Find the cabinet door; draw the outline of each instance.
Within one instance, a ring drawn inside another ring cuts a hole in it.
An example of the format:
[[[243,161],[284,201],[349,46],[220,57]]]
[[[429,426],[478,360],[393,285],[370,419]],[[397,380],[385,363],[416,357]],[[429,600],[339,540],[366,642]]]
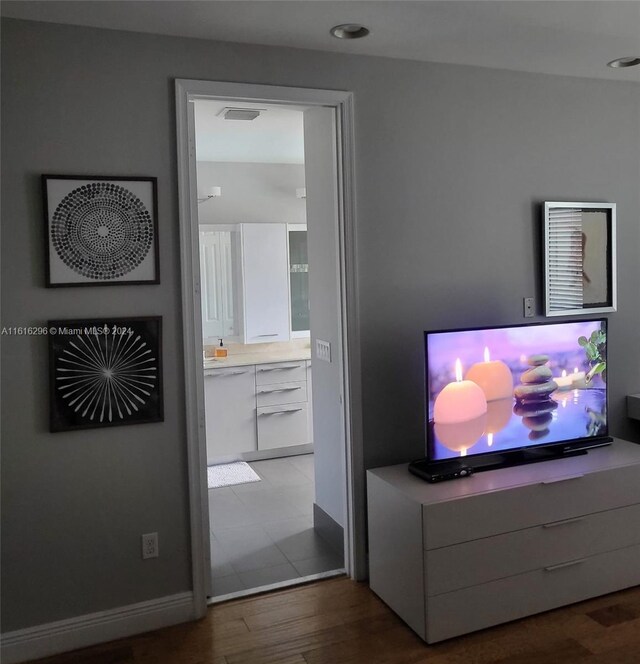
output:
[[[207,371],[204,378],[205,394],[207,457],[208,464],[226,458],[257,450],[255,378],[255,365],[245,367],[232,367]]]
[[[277,341],[286,341],[290,340],[287,238],[286,224],[242,224],[244,299],[245,343],[261,343]]]

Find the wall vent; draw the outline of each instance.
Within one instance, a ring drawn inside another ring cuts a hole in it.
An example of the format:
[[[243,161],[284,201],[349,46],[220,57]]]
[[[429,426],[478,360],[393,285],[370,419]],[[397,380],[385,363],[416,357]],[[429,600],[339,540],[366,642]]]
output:
[[[237,108],[227,107],[222,109],[218,116],[226,120],[230,120],[253,121],[266,109]]]

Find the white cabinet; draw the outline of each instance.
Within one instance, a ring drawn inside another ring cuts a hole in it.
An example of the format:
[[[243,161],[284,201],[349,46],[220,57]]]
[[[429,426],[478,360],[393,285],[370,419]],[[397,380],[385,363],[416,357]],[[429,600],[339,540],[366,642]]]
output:
[[[611,446],[589,451],[587,455],[480,473],[464,479],[430,485],[409,474],[406,464],[367,471],[370,587],[427,642],[432,643],[553,608],[640,584],[640,446],[617,439]]]
[[[241,367],[234,367],[206,370],[204,378],[206,423],[207,461],[211,463],[225,457],[233,456],[238,459],[242,453],[257,451],[256,413],[255,365]]]
[[[244,313],[244,344],[280,341],[290,340],[289,283],[287,245],[287,228],[285,224],[263,223],[265,224],[242,224],[243,305]]]
[[[312,430],[310,364],[308,360],[294,361],[212,369],[205,370],[205,391],[207,458],[208,464],[221,463],[238,459],[253,460],[277,457],[287,453],[284,448],[297,447],[287,452],[297,454],[311,452]]]
[[[309,294],[306,226],[275,223],[248,223],[248,224],[200,226],[200,249],[201,293],[203,337],[210,342],[217,338],[249,344],[279,341],[288,341],[292,338],[309,337]]]
[[[286,362],[258,365],[256,369],[258,450],[289,447],[310,444],[312,439],[309,426],[310,412],[309,389],[307,361],[302,360],[295,362]]]

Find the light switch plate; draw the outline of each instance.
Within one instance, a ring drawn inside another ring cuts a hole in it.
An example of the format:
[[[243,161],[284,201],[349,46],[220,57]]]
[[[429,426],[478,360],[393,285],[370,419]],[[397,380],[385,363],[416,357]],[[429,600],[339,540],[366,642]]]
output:
[[[316,358],[322,361],[331,363],[331,346],[330,342],[324,341],[316,338]]]
[[[534,317],[534,297],[524,297],[523,300],[523,314],[525,318],[529,318]]]

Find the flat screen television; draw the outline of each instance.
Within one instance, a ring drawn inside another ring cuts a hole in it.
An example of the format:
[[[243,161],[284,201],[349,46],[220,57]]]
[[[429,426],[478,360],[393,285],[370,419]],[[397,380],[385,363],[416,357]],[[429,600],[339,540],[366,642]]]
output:
[[[599,319],[446,331],[425,332],[426,382],[426,433],[427,463],[464,459],[465,464],[479,470],[550,458],[610,443],[607,414],[607,319]]]

